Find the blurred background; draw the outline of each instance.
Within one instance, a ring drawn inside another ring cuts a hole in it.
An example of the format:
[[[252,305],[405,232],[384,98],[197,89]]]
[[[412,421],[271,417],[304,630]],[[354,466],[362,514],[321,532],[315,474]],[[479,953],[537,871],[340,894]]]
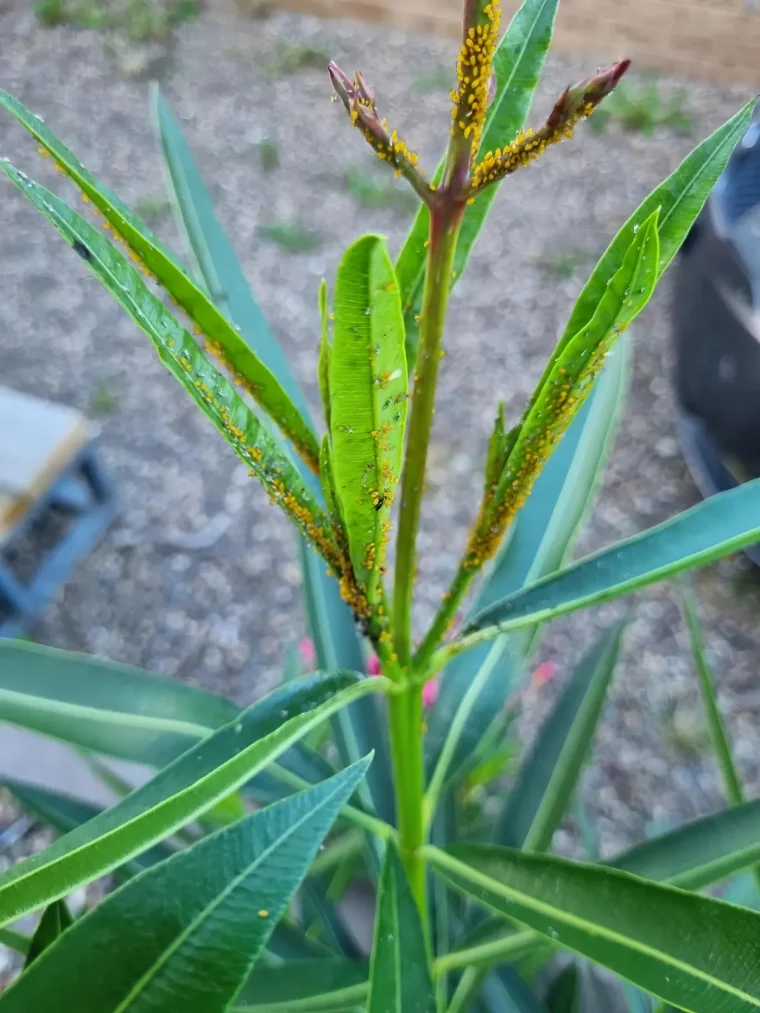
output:
[[[345,245],[365,230],[385,233],[396,252],[416,210],[413,196],[377,161],[331,100],[326,61],[361,70],[375,88],[379,109],[431,169],[446,143],[459,4],[402,0],[205,0],[0,0],[0,84],[43,118],[94,174],[122,197],[167,243],[180,251],[149,116],[148,87],[157,80],[182,126],[255,293],[317,415],[318,284],[332,277]],[[278,680],[286,657],[304,637],[295,546],[286,522],[159,363],[149,343],[23,197],[7,182],[0,188],[0,385],[75,407],[99,427],[99,458],[117,491],[119,516],[27,631],[33,640],[136,664],[248,701]],[[485,449],[498,398],[505,398],[509,420],[517,419],[584,281],[617,228],[641,200],[696,144],[751,97],[760,76],[760,16],[746,0],[639,0],[637,4],[564,0],[555,49],[535,100],[532,121],[540,124],[563,87],[617,58],[635,58],[624,85],[574,137],[505,184],[450,308],[422,533],[416,621],[427,621],[456,564],[479,493]],[[624,607],[634,608],[623,657],[583,789],[606,851],[721,805],[722,795],[703,723],[686,637],[674,592],[662,584],[626,603],[579,613],[552,625],[522,697],[520,732],[529,737],[586,643]],[[669,273],[635,328],[632,386],[607,475],[577,551],[583,553],[651,526],[700,500],[682,453],[671,377],[673,337],[696,284],[687,275],[674,304],[674,278],[684,264]],[[740,768],[750,794],[760,787],[760,587],[752,562],[740,555],[699,572],[695,580],[711,659]],[[0,154],[73,201],[78,197],[7,114],[0,117]]]

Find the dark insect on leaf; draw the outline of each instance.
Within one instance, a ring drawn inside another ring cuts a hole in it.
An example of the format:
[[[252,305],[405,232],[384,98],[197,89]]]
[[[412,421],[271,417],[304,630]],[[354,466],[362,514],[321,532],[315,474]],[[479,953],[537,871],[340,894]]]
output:
[[[92,255],[87,246],[79,240],[75,238],[73,245],[74,250],[83,260],[87,261],[91,260]]]

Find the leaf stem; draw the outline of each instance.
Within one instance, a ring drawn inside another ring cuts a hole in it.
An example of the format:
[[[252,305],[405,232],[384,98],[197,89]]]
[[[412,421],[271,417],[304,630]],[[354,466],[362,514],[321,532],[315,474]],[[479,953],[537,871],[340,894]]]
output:
[[[420,347],[417,365],[402,482],[396,557],[393,611],[394,643],[399,662],[404,667],[408,666],[411,654],[411,621],[417,537],[427,457],[434,412],[435,395],[454,254],[465,206],[463,202],[453,200],[448,192],[442,191],[439,201],[431,209],[428,259],[420,327]]]

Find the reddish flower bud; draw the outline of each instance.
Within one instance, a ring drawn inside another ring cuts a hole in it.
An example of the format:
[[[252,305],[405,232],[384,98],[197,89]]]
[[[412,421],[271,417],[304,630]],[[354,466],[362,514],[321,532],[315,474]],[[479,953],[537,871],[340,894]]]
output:
[[[489,183],[499,180],[540,157],[547,147],[572,136],[575,127],[579,121],[592,114],[599,104],[614,88],[630,65],[627,59],[603,68],[596,74],[571,87],[566,88],[559,97],[545,123],[537,130],[528,129],[504,147],[488,152],[474,168],[472,174],[472,191],[477,191]]]
[[[430,202],[432,188],[427,182],[417,165],[418,157],[394,131],[390,131],[385,120],[380,119],[376,109],[374,91],[357,70],[353,82],[332,60],[327,68],[334,90],[343,103],[352,121],[375,151],[378,157],[388,162],[394,169],[397,175],[403,175],[410,183],[424,202]]]

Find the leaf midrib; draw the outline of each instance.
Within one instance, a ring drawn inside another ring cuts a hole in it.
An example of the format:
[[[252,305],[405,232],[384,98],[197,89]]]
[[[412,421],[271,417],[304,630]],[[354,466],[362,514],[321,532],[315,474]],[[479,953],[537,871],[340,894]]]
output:
[[[170,945],[146,972],[116,1009],[112,1013],[124,1013],[132,1002],[150,983],[164,965],[203,923],[227,898],[241,883],[251,875],[262,862],[335,798],[344,788],[340,784],[315,808],[309,810],[248,865],[244,871],[238,874],[196,917],[176,938],[174,942]]]
[[[0,689],[0,708],[3,700],[19,703],[37,713],[59,714],[75,717],[79,720],[100,724],[107,722],[113,725],[192,735],[197,738],[203,738],[217,729],[213,727],[173,719],[122,711],[116,711],[106,708],[93,708],[85,705],[35,696],[12,690]]]
[[[96,838],[87,841],[72,851],[65,852],[47,864],[40,864],[0,884],[0,903],[4,894],[17,892],[18,887],[36,876],[49,875],[51,870],[67,865],[94,847],[100,847],[115,836],[150,819],[158,811],[195,791],[210,778],[215,778],[233,764],[258,749],[263,749],[264,755],[219,794],[234,790],[253,777],[312,729],[325,720],[338,708],[346,706],[348,700],[336,704],[336,699],[346,696],[357,699],[369,692],[379,690],[379,678],[354,684],[341,691],[311,714],[307,712],[292,719],[298,723],[276,747],[270,750],[265,745],[270,739],[278,737],[279,729],[262,738],[254,740],[249,747],[206,774],[201,781],[192,782],[180,791]],[[111,860],[98,870],[98,875],[103,875],[134,857],[211,807],[214,799],[204,802],[158,833],[140,841],[139,845]],[[49,894],[32,907],[22,903],[5,916],[0,913],[0,926],[10,923],[41,904],[61,897],[72,888],[72,883],[82,881],[77,879],[63,884],[61,892]]]
[[[592,936],[600,936],[617,945],[635,950],[643,955],[648,956],[755,1006],[760,1008],[760,999],[712,976],[694,966],[662,952],[634,938],[622,935],[603,925],[587,921],[558,907],[554,907],[495,880],[435,847],[427,846],[422,850],[427,856],[444,868],[448,868],[463,879],[484,888],[508,901],[514,901],[541,914]],[[565,947],[580,953],[575,947],[558,938],[558,942]]]

